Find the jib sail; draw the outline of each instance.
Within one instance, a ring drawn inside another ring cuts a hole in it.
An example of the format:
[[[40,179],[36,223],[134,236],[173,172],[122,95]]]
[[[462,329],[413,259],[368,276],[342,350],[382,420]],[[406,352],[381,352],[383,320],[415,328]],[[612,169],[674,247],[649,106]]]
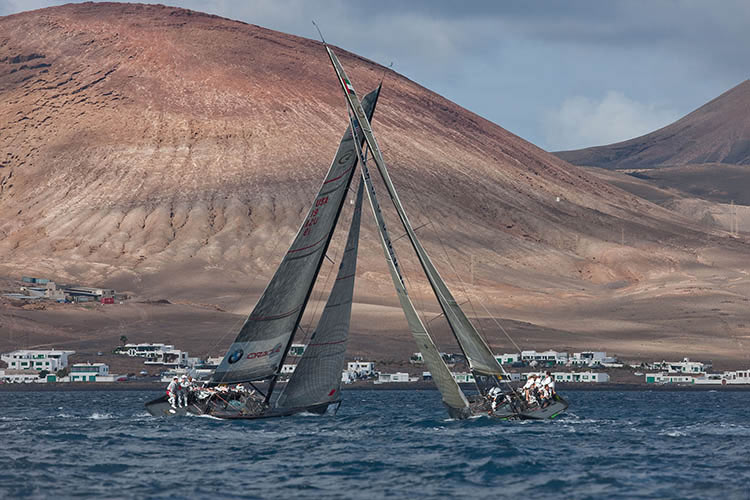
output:
[[[350,323],[357,259],[363,192],[363,183],[360,181],[348,236],[336,279],[316,328],[309,341],[303,354],[276,404],[277,407],[303,407],[340,400],[341,373],[343,368]]]

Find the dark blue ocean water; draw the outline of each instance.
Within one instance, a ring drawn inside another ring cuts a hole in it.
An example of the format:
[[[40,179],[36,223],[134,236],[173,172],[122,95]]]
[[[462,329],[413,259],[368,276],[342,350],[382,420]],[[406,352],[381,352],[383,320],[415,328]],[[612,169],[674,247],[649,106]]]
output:
[[[696,498],[750,499],[750,392],[633,392],[565,391],[572,406],[567,414],[549,422],[503,422],[482,418],[466,421],[449,421],[435,391],[349,391],[337,416],[297,416],[288,418],[239,422],[221,421],[204,417],[156,418],[147,415],[142,404],[158,394],[153,392],[0,392],[0,498],[63,498],[70,497],[115,498],[507,498],[664,498],[673,499]]]

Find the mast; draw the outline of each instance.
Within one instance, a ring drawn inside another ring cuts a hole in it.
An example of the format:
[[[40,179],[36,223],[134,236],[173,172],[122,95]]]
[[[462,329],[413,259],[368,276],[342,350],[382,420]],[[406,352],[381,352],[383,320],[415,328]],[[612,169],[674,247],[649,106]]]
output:
[[[461,309],[419,241],[410,223],[389,175],[369,122],[353,87],[336,56],[326,44],[325,46],[349,105],[356,118],[380,175],[384,182],[396,211],[413,247],[453,333],[466,357],[472,371],[484,376],[498,377],[502,376],[502,369],[489,348],[486,342],[479,334]]]

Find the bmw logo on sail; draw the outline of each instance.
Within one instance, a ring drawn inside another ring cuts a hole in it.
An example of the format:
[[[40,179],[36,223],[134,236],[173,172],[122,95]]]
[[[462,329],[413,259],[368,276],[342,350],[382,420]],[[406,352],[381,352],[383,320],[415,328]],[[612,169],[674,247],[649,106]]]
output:
[[[241,359],[244,353],[243,349],[238,349],[231,354],[227,360],[229,364],[232,364],[236,362]]]

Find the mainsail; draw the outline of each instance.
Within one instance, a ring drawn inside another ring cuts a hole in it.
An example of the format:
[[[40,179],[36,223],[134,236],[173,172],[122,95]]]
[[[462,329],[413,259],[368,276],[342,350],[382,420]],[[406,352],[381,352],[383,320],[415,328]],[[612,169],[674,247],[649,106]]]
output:
[[[474,327],[461,309],[419,241],[409,221],[391,180],[381,153],[371,129],[370,123],[352,85],[333,51],[326,44],[326,48],[350,107],[354,114],[370,150],[378,170],[384,182],[397,213],[449,324],[473,372],[480,375],[502,376],[502,369],[487,344]]]
[[[305,407],[340,400],[339,393],[346,346],[350,323],[357,259],[363,192],[363,183],[360,181],[346,245],[335,282],[316,328],[300,360],[276,403],[276,407]]]
[[[325,179],[307,215],[290,247],[271,280],[224,357],[212,376],[212,383],[232,383],[265,379],[277,376],[302,316],[326,252],[358,162],[351,131],[347,129]],[[367,116],[371,117],[379,94],[379,88],[364,97]]]

